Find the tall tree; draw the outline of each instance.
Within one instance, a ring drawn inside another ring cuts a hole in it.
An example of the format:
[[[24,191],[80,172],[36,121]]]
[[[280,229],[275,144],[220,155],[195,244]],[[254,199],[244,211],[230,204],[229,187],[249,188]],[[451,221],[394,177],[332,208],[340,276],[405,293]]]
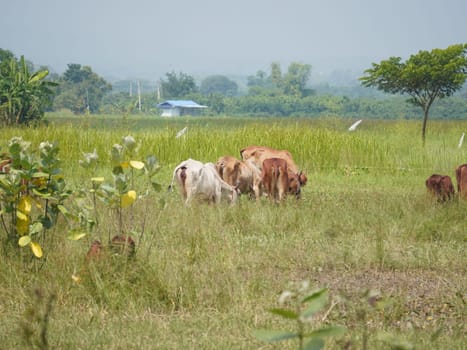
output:
[[[306,87],[311,74],[311,65],[293,62],[289,65],[287,73],[283,75],[282,81],[282,85],[284,94],[293,96],[302,97],[309,95],[312,92]]]
[[[201,83],[200,88],[200,92],[205,95],[208,95],[216,93],[225,96],[229,96],[229,97],[237,95],[238,91],[238,87],[237,83],[222,75],[213,75],[205,78]]]
[[[193,77],[187,74],[181,72],[177,75],[174,71],[166,73],[166,80],[161,79],[161,86],[163,98],[167,99],[174,98],[182,98],[187,95],[194,93],[198,91],[195,81]]]
[[[42,118],[44,114],[44,110],[51,102],[51,97],[54,92],[52,88],[56,83],[44,80],[48,74],[48,70],[40,70],[36,72],[31,72],[28,64],[23,55],[18,61],[13,57],[6,55],[4,59],[0,62],[0,123],[7,125],[16,124],[29,124]]]
[[[363,85],[367,87],[374,87],[388,93],[410,95],[408,102],[422,108],[424,115],[422,129],[422,141],[425,142],[426,128],[430,108],[435,100],[450,96],[462,87],[467,77],[467,44],[457,44],[444,49],[434,49],[430,51],[420,51],[409,58],[406,62],[401,62],[401,57],[391,57],[387,60],[383,60],[378,64],[372,62],[372,68],[365,70],[366,75],[360,78]]]
[[[98,111],[104,96],[107,92],[111,91],[112,87],[104,78],[92,71],[91,67],[78,64],[68,64],[68,68],[63,74],[60,80],[61,83],[58,95],[54,101],[55,108],[65,108],[69,109],[75,113],[84,113],[85,111],[94,112]]]
[[[278,89],[282,90],[283,86],[282,73],[280,64],[277,62],[273,62],[271,65],[271,71],[270,80]]]

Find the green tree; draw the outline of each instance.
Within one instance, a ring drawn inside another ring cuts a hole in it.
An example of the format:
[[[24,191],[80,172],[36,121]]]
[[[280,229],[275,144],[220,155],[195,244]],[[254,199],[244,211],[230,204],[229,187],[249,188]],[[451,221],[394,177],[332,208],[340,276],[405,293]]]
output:
[[[161,79],[160,83],[163,99],[182,98],[189,94],[196,93],[198,90],[198,88],[193,77],[187,74],[181,72],[177,75],[174,71],[166,73],[166,80]]]
[[[103,97],[112,89],[111,85],[101,77],[92,71],[91,67],[78,64],[68,64],[68,68],[60,79],[60,88],[57,96],[54,101],[54,108],[65,108],[69,109],[75,113],[83,113],[86,111],[93,112],[97,112],[101,105]]]
[[[293,62],[289,65],[287,73],[283,75],[282,82],[282,87],[285,95],[289,95],[301,97],[306,96],[311,94],[311,90],[306,87],[311,74],[311,65]]]
[[[247,77],[247,86],[250,87],[264,87],[262,88],[270,87],[270,83],[271,84],[266,72],[262,71],[263,70],[258,70],[256,74],[256,75]]]
[[[374,87],[387,93],[410,95],[408,102],[422,108],[424,115],[422,130],[422,141],[425,142],[426,126],[430,108],[435,100],[450,96],[462,87],[467,77],[467,44],[457,44],[444,49],[434,49],[430,52],[426,51],[420,51],[409,58],[406,62],[401,62],[401,57],[391,57],[387,60],[383,60],[379,64],[373,63],[372,68],[365,70],[366,75],[360,78],[363,85],[367,87]]]
[[[0,48],[0,64],[3,61],[9,61],[11,59],[15,59],[15,57],[13,53],[11,51],[3,49]]]
[[[271,69],[270,80],[274,86],[281,90],[282,90],[283,87],[282,72],[280,64],[277,62],[273,62],[271,65]]]
[[[238,87],[237,83],[222,75],[213,75],[205,78],[201,83],[200,88],[200,92],[205,95],[208,95],[216,93],[225,96],[234,96],[238,94]]]
[[[257,72],[256,76],[249,76],[248,79],[249,95],[269,95],[271,96],[284,94],[290,96],[303,97],[311,95],[312,91],[306,87],[311,73],[311,65],[293,62],[289,65],[287,72],[283,74],[279,63],[274,61],[271,65],[271,72],[268,78],[264,72],[260,71]]]
[[[3,58],[0,63],[0,123],[5,125],[20,124],[30,124],[31,122],[40,120],[44,114],[44,110],[51,102],[51,98],[54,92],[52,87],[56,86],[56,83],[44,80],[49,72],[45,69],[32,73],[27,62],[22,55],[18,61],[9,54],[2,51]]]

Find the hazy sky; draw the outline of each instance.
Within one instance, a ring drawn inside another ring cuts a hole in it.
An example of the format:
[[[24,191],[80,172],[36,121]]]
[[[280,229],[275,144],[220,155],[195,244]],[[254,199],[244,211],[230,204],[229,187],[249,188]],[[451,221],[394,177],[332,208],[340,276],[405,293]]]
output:
[[[334,70],[362,70],[370,67],[372,62],[378,62],[391,56],[406,58],[411,54],[435,48],[445,48],[450,45],[467,42],[467,0],[229,0],[43,0],[1,0],[0,13],[0,48],[11,50],[17,57],[21,55],[39,65],[49,65],[55,72],[62,73],[70,62],[88,65],[100,75],[122,79],[133,77],[157,80],[170,71],[182,72],[193,75],[226,74],[254,75],[260,69],[270,73],[270,62],[280,62],[284,71],[290,62],[311,63],[313,74],[328,73]]]

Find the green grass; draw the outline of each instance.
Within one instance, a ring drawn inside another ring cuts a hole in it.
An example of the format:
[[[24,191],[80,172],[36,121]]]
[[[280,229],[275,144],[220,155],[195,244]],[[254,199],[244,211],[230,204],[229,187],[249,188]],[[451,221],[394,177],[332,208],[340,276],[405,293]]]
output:
[[[52,293],[55,297],[49,317],[48,342],[53,349],[297,349],[295,342],[264,344],[252,336],[252,331],[259,328],[287,329],[288,324],[266,312],[277,305],[278,297],[291,281],[309,280],[317,287],[329,286],[332,301],[339,301],[323,322],[344,325],[349,329],[345,335],[328,343],[328,349],[344,349],[346,344],[361,350],[365,331],[369,336],[369,349],[390,349],[376,339],[376,332],[383,330],[396,334],[414,344],[415,349],[465,349],[465,320],[467,203],[455,201],[440,206],[427,195],[424,180],[434,172],[454,176],[455,166],[467,162],[467,147],[457,148],[460,134],[467,129],[467,122],[429,122],[426,146],[421,145],[421,123],[412,121],[364,121],[354,133],[346,132],[352,121],[335,118],[308,119],[184,118],[177,119],[149,118],[95,117],[79,120],[75,117],[49,116],[49,127],[38,129],[1,129],[2,152],[11,136],[20,136],[36,145],[45,140],[58,141],[65,177],[73,189],[89,181],[89,175],[77,164],[83,153],[97,149],[102,162],[97,174],[110,178],[109,150],[111,146],[130,133],[140,142],[139,158],[154,153],[163,167],[156,178],[165,190],[139,201],[125,219],[129,229],[135,230],[138,247],[135,261],[109,255],[95,264],[86,265],[85,256],[92,239],[99,237],[104,241],[117,228],[113,214],[100,207],[101,223],[92,236],[77,242],[66,240],[66,225],[56,227],[45,242],[46,258],[44,263],[30,258],[26,250],[13,249],[4,244],[0,256],[0,332],[3,336],[1,349],[26,348],[24,332],[28,310],[40,311]],[[184,205],[178,193],[165,191],[171,180],[173,168],[181,161],[189,157],[207,162],[228,154],[238,156],[241,148],[250,144],[261,144],[290,150],[296,161],[307,173],[309,181],[299,202],[291,198],[281,205],[274,205],[265,200],[255,204],[243,197],[237,206]],[[372,309],[362,297],[366,289],[378,290],[387,303],[384,309]],[[185,137],[175,139],[175,133],[187,125],[189,130]],[[73,282],[72,275],[81,277],[79,283]],[[439,338],[430,339],[439,330]]]

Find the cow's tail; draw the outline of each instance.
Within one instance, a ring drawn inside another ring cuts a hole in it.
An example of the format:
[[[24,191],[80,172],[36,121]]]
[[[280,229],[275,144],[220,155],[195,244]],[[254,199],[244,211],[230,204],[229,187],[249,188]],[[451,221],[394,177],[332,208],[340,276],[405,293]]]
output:
[[[183,187],[185,186],[186,172],[186,167],[184,163],[183,163],[176,168],[173,173],[172,180],[169,186],[168,187],[168,191],[172,191],[173,190],[173,186],[175,179],[178,175],[178,171],[181,169],[183,170],[182,173],[183,173],[183,177],[182,179],[182,174],[180,174],[180,179],[183,185]]]

